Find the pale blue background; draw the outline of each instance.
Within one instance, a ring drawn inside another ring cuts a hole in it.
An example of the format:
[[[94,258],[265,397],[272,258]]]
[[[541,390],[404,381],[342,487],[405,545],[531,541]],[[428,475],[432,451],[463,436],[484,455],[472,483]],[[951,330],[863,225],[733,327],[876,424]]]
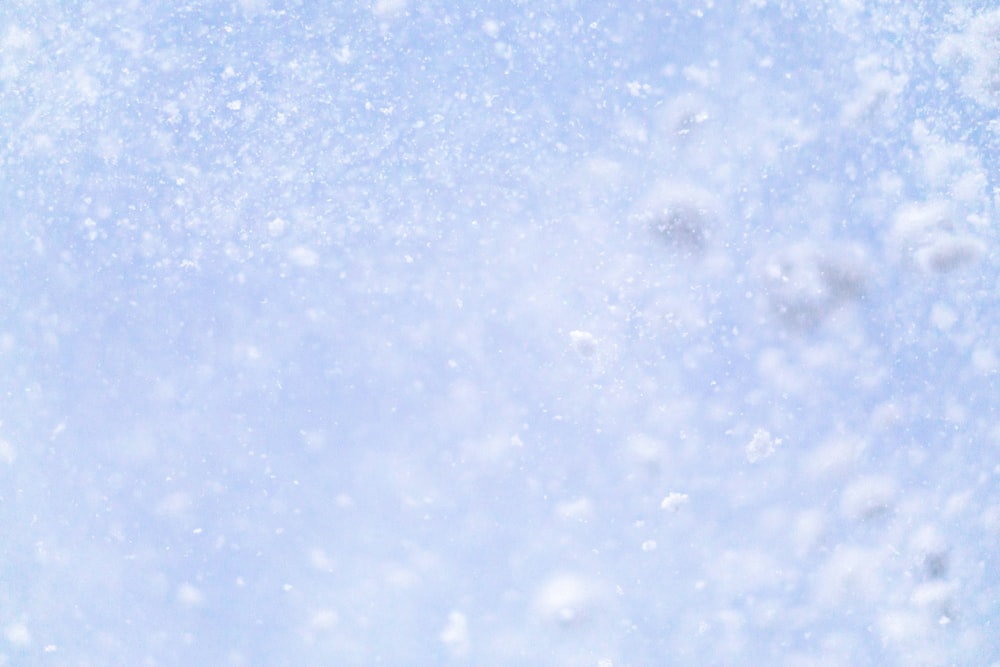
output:
[[[988,85],[1000,62],[987,3],[804,3],[474,3],[350,4],[249,0],[245,2],[8,2],[0,11],[0,383],[0,665],[839,665],[990,664],[1000,661],[1000,433],[994,352],[998,335],[996,247],[997,102]],[[977,258],[952,272],[925,271],[914,258],[923,239],[899,241],[893,226],[905,205],[948,201],[954,218],[938,232],[975,239]],[[673,248],[648,227],[645,211],[689,199],[704,209],[705,249]],[[833,297],[825,262],[846,263],[858,278],[846,295]],[[773,456],[750,464],[745,449],[759,429],[782,441]],[[677,513],[660,508],[671,491],[689,496]],[[593,336],[593,355],[574,344],[573,331]]]

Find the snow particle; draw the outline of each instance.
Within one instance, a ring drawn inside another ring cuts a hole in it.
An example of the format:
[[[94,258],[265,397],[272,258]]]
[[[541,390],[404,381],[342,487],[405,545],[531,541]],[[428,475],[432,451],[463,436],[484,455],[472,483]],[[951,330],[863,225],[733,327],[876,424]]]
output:
[[[314,267],[318,264],[319,256],[315,250],[305,246],[298,246],[288,251],[288,257],[291,262],[302,268],[309,268]]]
[[[950,202],[941,199],[921,202],[910,202],[900,207],[895,214],[890,237],[903,259],[911,259],[919,269],[930,274],[943,274],[976,265],[986,252],[986,244],[973,236],[956,230],[959,218]]]
[[[597,340],[591,333],[579,330],[570,331],[570,343],[574,350],[583,357],[590,357],[595,354],[597,347]]]
[[[584,522],[590,520],[593,516],[593,506],[590,500],[586,498],[579,498],[571,501],[566,501],[558,504],[556,508],[556,515],[561,519],[571,521]]]
[[[985,245],[977,239],[968,236],[950,235],[942,235],[918,250],[914,254],[917,263],[925,272],[938,274],[951,272],[963,268],[975,265],[985,253]]]
[[[8,465],[13,464],[16,458],[16,453],[14,447],[7,441],[3,439],[0,439],[0,462],[8,464]]]
[[[991,374],[996,372],[1000,366],[1000,360],[993,348],[987,345],[979,345],[973,349],[971,359],[973,368],[979,373],[984,374]],[[3,459],[3,451],[0,447],[0,459]]]
[[[322,609],[315,612],[310,619],[310,627],[317,629],[331,629],[339,623],[339,615],[334,609]]]
[[[177,491],[169,494],[162,497],[156,507],[157,514],[174,519],[178,519],[184,517],[194,506],[194,500],[190,494],[182,491]]]
[[[859,478],[850,484],[844,491],[841,497],[841,511],[846,517],[857,520],[867,520],[877,518],[888,513],[891,509],[897,493],[896,485],[893,479],[885,476],[877,475],[870,475]]]
[[[808,242],[791,245],[769,257],[763,266],[762,277],[770,307],[787,326],[798,329],[808,329],[821,323],[840,305],[857,299],[864,293],[868,277],[867,260],[862,247],[849,244],[827,244],[823,247]]]
[[[647,227],[654,236],[676,252],[688,256],[701,256],[707,245],[709,228],[716,215],[718,205],[714,197],[708,192],[700,188],[686,184],[666,183],[657,186],[645,198],[635,216],[638,223]]]
[[[276,217],[268,223],[268,231],[271,236],[280,236],[285,231],[287,223],[281,217]]]
[[[677,512],[689,502],[689,497],[687,494],[676,492],[670,492],[661,502],[661,509],[673,512]]]
[[[201,605],[204,601],[204,594],[197,588],[189,583],[184,583],[178,588],[177,595],[177,600],[182,606],[190,608]]]
[[[777,447],[781,444],[782,440],[777,438],[773,438],[767,430],[762,429],[758,429],[745,449],[748,462],[752,463],[756,463],[771,456],[775,453]]]
[[[633,461],[641,465],[651,468],[657,468],[660,464],[663,457],[665,448],[663,443],[659,440],[651,436],[644,434],[636,434],[629,437],[627,443],[628,454]]]
[[[1000,101],[998,91],[997,58],[995,45],[997,36],[1000,32],[1000,10],[983,13],[970,22],[964,32],[950,35],[943,39],[934,54],[935,61],[946,70],[958,70],[962,72],[961,82],[964,93],[982,105],[992,108]]]
[[[468,622],[465,614],[459,611],[452,611],[448,614],[448,618],[444,628],[439,635],[440,639],[454,655],[459,656],[463,655],[468,651],[469,641]]]
[[[4,628],[4,636],[11,645],[18,647],[23,647],[28,646],[31,642],[31,635],[26,625],[22,623],[13,623]]]
[[[933,326],[940,330],[945,332],[949,331],[958,320],[958,317],[954,310],[945,304],[937,303],[932,307],[930,319]]]
[[[594,585],[577,574],[559,574],[552,577],[542,585],[535,599],[535,609],[544,620],[561,624],[571,624],[582,619],[595,603],[596,593]]]
[[[373,12],[379,19],[388,19],[393,18],[405,12],[407,5],[407,0],[376,0],[373,6]]]

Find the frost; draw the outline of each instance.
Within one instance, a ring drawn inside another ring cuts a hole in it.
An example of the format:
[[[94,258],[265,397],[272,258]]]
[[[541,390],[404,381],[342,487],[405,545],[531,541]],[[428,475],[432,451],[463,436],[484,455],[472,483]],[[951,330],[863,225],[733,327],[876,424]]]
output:
[[[773,438],[767,430],[762,429],[758,429],[745,449],[747,461],[751,463],[756,463],[773,455],[776,451],[777,447],[781,444],[782,440],[778,438]]]

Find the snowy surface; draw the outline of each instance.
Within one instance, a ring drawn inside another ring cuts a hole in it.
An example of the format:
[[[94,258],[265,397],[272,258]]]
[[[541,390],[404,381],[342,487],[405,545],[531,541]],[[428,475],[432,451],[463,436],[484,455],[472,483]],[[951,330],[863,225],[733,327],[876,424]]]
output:
[[[983,2],[890,2],[522,3],[395,0],[355,3],[10,0],[0,11],[0,308],[0,535],[0,665],[186,665],[323,667],[330,665],[1000,665],[1000,272],[996,269],[1000,148],[1000,13]]]

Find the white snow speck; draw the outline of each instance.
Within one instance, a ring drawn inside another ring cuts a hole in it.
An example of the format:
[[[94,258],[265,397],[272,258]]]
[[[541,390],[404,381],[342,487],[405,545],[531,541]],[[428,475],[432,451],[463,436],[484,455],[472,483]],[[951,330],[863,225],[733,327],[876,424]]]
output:
[[[448,614],[448,618],[444,628],[439,635],[440,639],[449,649],[454,655],[459,656],[463,655],[467,652],[469,644],[469,639],[468,624],[466,616],[462,612],[456,611],[452,611]]]
[[[658,467],[662,463],[662,459],[664,454],[664,446],[661,441],[651,436],[644,434],[636,434],[629,437],[627,443],[627,448],[629,456],[638,464],[652,468]]]
[[[817,244],[812,242],[790,244],[768,257],[761,274],[767,299],[772,310],[785,324],[797,329],[807,329],[821,323],[841,305],[855,300],[864,293],[868,277],[868,262],[864,249],[857,245],[838,243]]]
[[[596,592],[594,585],[579,575],[563,573],[553,576],[542,585],[535,599],[535,609],[544,620],[564,624],[569,624],[579,620],[585,615],[595,602]]]
[[[239,100],[233,100],[226,104],[227,108],[233,111],[239,111],[243,103]]]
[[[31,642],[31,635],[26,625],[22,623],[13,623],[4,628],[4,636],[11,645],[19,647],[23,647],[28,646]]]
[[[873,114],[879,111],[889,114],[896,108],[898,98],[903,92],[909,78],[904,74],[896,73],[883,69],[883,60],[873,55],[867,55],[856,60],[854,67],[860,85],[855,94],[844,107],[842,116],[845,123],[851,124],[869,120]]]
[[[976,264],[986,252],[986,246],[982,241],[969,234],[955,231],[960,219],[951,203],[943,200],[928,201],[904,204],[896,211],[890,237],[902,256],[911,258],[920,269],[927,273],[938,274],[947,273]]]
[[[687,494],[676,492],[670,492],[661,502],[661,508],[668,511],[674,512],[678,511],[689,502],[689,497]]]
[[[164,495],[156,506],[156,511],[159,515],[175,519],[185,516],[194,506],[194,502],[192,496],[188,493],[182,491],[178,491]]]
[[[870,475],[861,477],[852,482],[844,491],[841,497],[841,511],[846,517],[857,520],[871,519],[885,514],[890,511],[897,494],[897,489],[895,481],[889,477],[878,475]]]
[[[309,268],[314,267],[318,264],[319,256],[315,250],[305,246],[298,246],[288,251],[288,257],[291,262],[302,268]]]
[[[378,18],[385,19],[392,18],[404,12],[407,6],[407,0],[376,0],[373,6],[373,12]]]
[[[950,70],[957,66],[965,71],[961,80],[964,93],[983,106],[993,107],[1000,99],[1000,92],[997,85],[998,77],[996,65],[996,37],[1000,30],[1000,10],[994,10],[980,15],[970,22],[964,32],[947,36],[942,42],[934,54],[935,61],[941,66]]]
[[[867,447],[867,442],[858,438],[837,436],[830,439],[809,451],[801,459],[801,470],[811,479],[836,478],[845,478],[853,472]]]
[[[308,623],[308,630],[313,633],[327,631],[337,626],[340,620],[339,615],[336,610],[328,608],[316,610],[311,616]]]
[[[570,331],[570,341],[571,345],[576,352],[582,356],[587,357],[593,356],[597,348],[597,340],[591,333],[579,330]]]
[[[645,195],[631,217],[635,224],[642,227],[667,246],[682,254],[691,256],[700,255],[706,248],[711,227],[716,219],[720,204],[710,192],[697,186],[685,183],[663,182],[658,184]],[[697,115],[695,122],[706,120]]]
[[[0,462],[10,465],[16,460],[16,453],[14,447],[7,441],[3,439],[0,439]]]
[[[578,521],[583,522],[589,520],[593,515],[593,506],[590,500],[586,498],[580,498],[570,501],[566,501],[558,504],[556,508],[556,514],[560,519],[572,521]]]
[[[971,359],[973,368],[979,373],[984,374],[991,374],[996,372],[1000,366],[1000,360],[993,348],[987,345],[978,345],[972,352]]]
[[[746,457],[749,463],[756,463],[771,456],[775,453],[777,447],[781,444],[782,440],[777,438],[773,438],[767,430],[762,429],[758,429],[750,442],[746,447]]]
[[[645,96],[651,92],[652,90],[651,86],[647,83],[643,83],[636,81],[626,83],[626,89],[632,97],[636,97]]]
[[[932,307],[930,319],[932,325],[936,328],[945,332],[949,331],[958,320],[958,316],[952,308],[945,304],[941,303],[937,303]]]
[[[823,603],[833,605],[841,604],[849,600],[856,604],[866,601],[877,600],[882,596],[886,586],[885,567],[887,552],[879,549],[845,545],[840,545],[829,556],[819,569],[816,579],[818,587],[817,596]]]
[[[345,65],[350,63],[352,59],[352,55],[350,45],[345,43],[333,53],[334,60],[340,64]]]
[[[189,583],[183,583],[178,589],[176,597],[178,602],[183,606],[189,608],[201,605],[204,601],[204,595],[201,590]]]
[[[914,255],[918,265],[925,271],[929,273],[945,273],[976,264],[985,253],[985,245],[977,239],[964,235],[942,235],[919,249]]]
[[[276,217],[268,223],[268,231],[271,236],[279,236],[286,230],[286,223],[281,217]]]

